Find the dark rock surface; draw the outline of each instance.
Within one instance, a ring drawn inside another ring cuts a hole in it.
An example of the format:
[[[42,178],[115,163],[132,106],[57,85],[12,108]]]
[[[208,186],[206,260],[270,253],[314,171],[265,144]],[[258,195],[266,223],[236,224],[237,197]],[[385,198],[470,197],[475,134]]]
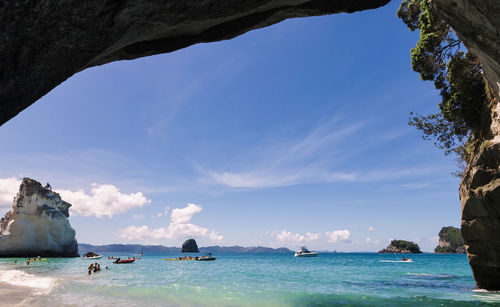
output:
[[[418,245],[410,241],[400,240],[392,240],[390,244],[387,248],[380,251],[378,252],[381,253],[422,253]]]
[[[485,76],[496,100],[491,105],[491,118],[490,139],[482,144],[474,153],[466,168],[460,186],[460,195],[462,210],[462,218],[461,229],[468,257],[478,288],[493,290],[500,290],[500,126],[500,107],[498,103],[500,99],[500,0],[432,0],[434,5],[463,41],[469,50],[476,54],[480,59]]]
[[[119,60],[127,60],[177,50],[198,43],[229,39],[251,30],[268,26],[289,18],[321,15],[370,9],[385,5],[390,0],[244,0],[232,1],[210,0],[191,1],[169,0],[147,0],[127,1],[89,0],[85,1],[73,0],[64,1],[50,0],[1,0],[0,5],[0,79],[0,125],[19,113],[72,75],[87,68]]]
[[[498,101],[500,97],[500,1],[496,0],[432,0],[435,6],[443,17],[452,27],[470,51],[478,56],[484,69],[484,73]]]
[[[36,256],[47,257],[79,257],[78,248],[74,230],[68,222],[70,204],[62,200],[59,194],[49,189],[45,188],[38,182],[28,178],[24,178],[20,186],[19,191],[14,199],[12,210],[7,213],[0,221],[0,257],[32,257]]]
[[[440,230],[439,235],[439,245],[435,249],[435,253],[456,253],[465,254],[465,249],[463,239],[461,235],[461,229],[449,226],[448,227],[444,227]]]
[[[475,152],[464,173],[460,187],[460,196],[462,208],[462,221],[461,228],[467,254],[478,288],[494,290],[500,290],[500,143],[500,111],[498,103],[500,94],[500,0],[433,0],[434,5],[440,13],[454,29],[459,37],[463,40],[468,49],[477,55],[480,59],[484,69],[484,74],[496,100],[491,106],[491,139],[483,143]]]
[[[193,239],[188,239],[182,244],[182,248],[181,251],[183,252],[198,253],[199,251],[196,241]]]
[[[478,288],[496,290],[500,290],[500,168],[500,143],[494,142],[485,142],[477,151],[467,167],[460,186],[460,195],[462,206],[462,221],[461,228],[467,254]]]

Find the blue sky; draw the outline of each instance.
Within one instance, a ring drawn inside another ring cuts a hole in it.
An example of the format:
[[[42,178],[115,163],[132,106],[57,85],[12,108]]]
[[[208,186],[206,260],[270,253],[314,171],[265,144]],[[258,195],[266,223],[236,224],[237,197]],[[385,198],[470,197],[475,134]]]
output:
[[[17,190],[18,178],[25,176],[49,183],[73,204],[70,220],[80,242],[97,244],[118,243],[155,243],[178,247],[187,237],[195,237],[201,245],[256,245],[297,247],[304,244],[313,249],[347,251],[376,251],[386,246],[391,238],[417,241],[424,251],[433,251],[441,226],[458,226],[460,221],[459,180],[449,174],[457,169],[452,158],[447,157],[407,124],[410,111],[424,114],[436,112],[439,97],[432,84],[421,82],[410,66],[410,51],[418,38],[418,33],[411,33],[395,15],[399,3],[392,2],[381,9],[356,13],[288,20],[277,25],[253,31],[229,41],[196,45],[173,53],[114,63],[88,69],[72,77],[0,128],[0,210],[6,212],[10,205],[10,195]]]

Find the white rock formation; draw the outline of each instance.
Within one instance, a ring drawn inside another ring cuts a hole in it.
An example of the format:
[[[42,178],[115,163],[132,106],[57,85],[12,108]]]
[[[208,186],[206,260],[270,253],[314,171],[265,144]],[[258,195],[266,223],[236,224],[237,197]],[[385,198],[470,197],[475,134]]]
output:
[[[69,214],[68,210],[71,205],[61,199],[60,195],[49,188],[45,188],[38,182],[28,178],[24,178],[19,191],[14,200],[12,208],[0,221],[0,257],[32,257],[36,256],[49,257],[54,257],[58,256],[67,257],[79,256],[77,242],[75,238],[75,232],[68,220]]]

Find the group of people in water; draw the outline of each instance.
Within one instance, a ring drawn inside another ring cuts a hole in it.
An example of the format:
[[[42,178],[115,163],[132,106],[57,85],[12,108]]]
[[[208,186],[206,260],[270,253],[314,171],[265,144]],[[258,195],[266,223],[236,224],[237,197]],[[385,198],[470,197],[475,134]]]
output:
[[[178,260],[197,260],[195,259],[199,257],[185,256],[183,257],[177,257]]]
[[[88,275],[91,275],[92,271],[95,273],[101,271],[101,269],[100,264],[96,262],[97,263],[92,263],[88,268]],[[105,268],[107,271],[108,267],[108,266],[106,266]]]
[[[30,258],[26,261],[26,265],[28,265],[31,263],[29,262],[35,261],[39,261],[42,259],[40,258],[42,257],[38,256],[32,259]],[[17,263],[17,260],[14,262]]]

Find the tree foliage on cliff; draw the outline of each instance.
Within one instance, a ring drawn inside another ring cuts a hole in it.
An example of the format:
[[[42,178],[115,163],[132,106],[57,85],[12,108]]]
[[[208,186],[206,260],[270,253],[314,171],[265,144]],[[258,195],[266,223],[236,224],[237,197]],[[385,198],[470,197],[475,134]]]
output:
[[[442,247],[441,244],[434,249],[436,253],[465,253],[464,241],[463,240],[460,229],[450,226],[446,227],[443,227],[439,233],[440,242],[442,241],[448,243]]]
[[[399,250],[407,250],[411,252],[412,253],[421,253],[420,249],[418,245],[419,244],[414,243],[410,241],[402,240],[392,240],[390,245],[398,249]]]
[[[483,140],[489,124],[489,119],[487,107],[489,101],[480,63],[478,58],[469,52],[464,52],[465,47],[449,25],[441,18],[433,8],[431,2],[427,0],[403,0],[397,14],[411,31],[420,30],[420,38],[416,45],[411,51],[411,59],[412,69],[420,74],[422,80],[434,81],[435,88],[439,90],[442,100],[439,104],[440,113],[425,116],[411,114],[409,124],[422,131],[424,139],[429,140],[434,139],[435,145],[444,150],[445,154],[456,153],[462,160],[467,161],[470,152],[469,148],[478,140]]]

